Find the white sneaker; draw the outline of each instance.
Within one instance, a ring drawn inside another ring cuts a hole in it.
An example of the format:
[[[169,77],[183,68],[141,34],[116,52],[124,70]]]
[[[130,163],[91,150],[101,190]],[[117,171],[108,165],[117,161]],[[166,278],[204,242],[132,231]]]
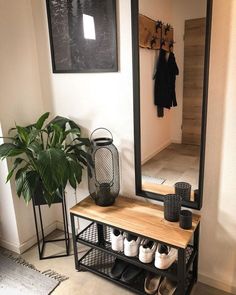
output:
[[[124,253],[126,256],[133,257],[138,255],[139,245],[141,241],[140,237],[138,237],[128,234],[125,239],[124,242]]]
[[[145,239],[144,240],[143,239],[139,248],[139,260],[144,263],[151,263],[153,260],[155,253],[157,245],[157,243],[153,241]]]
[[[111,230],[111,244],[112,250],[119,252],[123,252],[124,248],[124,238],[123,234],[120,230],[113,228]]]
[[[162,269],[166,269],[170,267],[177,259],[177,255],[178,253],[177,249],[173,248],[160,244],[159,243],[157,250],[155,254],[155,261],[154,263],[156,268]]]

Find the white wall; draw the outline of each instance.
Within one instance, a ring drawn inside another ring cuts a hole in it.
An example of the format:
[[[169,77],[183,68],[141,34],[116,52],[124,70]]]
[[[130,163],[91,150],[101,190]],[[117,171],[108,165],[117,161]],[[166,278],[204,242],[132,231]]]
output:
[[[32,13],[30,0],[23,0],[19,1],[9,0],[0,0],[0,34],[1,38],[0,47],[1,62],[0,73],[0,100],[1,104],[0,111],[0,122],[3,133],[6,137],[9,128],[15,125],[15,122],[22,125],[31,123],[44,111],[43,102],[41,98],[41,89],[39,81],[39,76],[37,54],[33,23]],[[19,200],[15,193],[14,180],[10,184],[4,185],[4,180],[7,174],[5,163],[1,164],[1,188],[0,209],[2,213],[0,217],[1,223],[1,243],[6,246],[7,245],[17,252],[22,251],[27,247],[32,245],[35,241],[35,230],[31,205],[27,207],[22,199]],[[50,212],[46,210],[46,226],[50,225],[55,221],[53,208]],[[15,218],[17,223],[17,229],[16,227]],[[16,217],[14,218],[15,211]]]
[[[134,195],[134,166],[133,143],[133,120],[132,79],[132,61],[131,26],[130,3],[126,0],[117,1],[118,5],[117,9],[118,23],[119,72],[115,73],[81,74],[52,74],[49,42],[48,37],[48,31],[45,0],[35,1],[32,0],[32,5],[36,31],[36,36],[39,55],[39,64],[41,76],[41,84],[44,98],[46,98],[46,102],[47,108],[55,113],[72,118],[74,120],[90,133],[95,128],[104,126],[112,131],[114,138],[114,142],[120,152],[121,160],[121,192],[125,195]],[[77,201],[88,195],[87,182],[85,178],[77,193]],[[69,209],[75,202],[74,192],[68,188],[67,199]]]
[[[14,251],[19,248],[19,238],[17,225],[15,212],[13,202],[11,196],[11,188],[10,183],[5,184],[6,178],[7,173],[8,175],[8,168],[5,160],[0,166],[0,237],[1,245]],[[0,127],[0,136],[2,136],[2,131]],[[0,142],[2,145],[3,141],[1,138]]]
[[[139,52],[140,54],[140,97],[141,129],[141,155],[142,163],[148,160],[161,150],[171,143],[171,111],[164,109],[165,114],[163,118],[159,118],[157,115],[157,108],[154,104],[154,81],[153,79],[154,69],[159,51],[140,48]],[[162,1],[164,0],[139,0],[139,12],[155,20],[160,20],[166,23],[171,23],[172,17],[171,0]]]
[[[236,42],[236,1],[214,0],[213,11],[213,18],[210,71],[209,92],[207,138],[206,163],[204,198],[202,214],[202,221],[200,249],[200,269],[201,279],[236,294],[236,200],[235,196],[236,186],[235,176],[236,172],[236,126],[235,122],[236,96],[235,78],[236,74],[236,62],[235,58]],[[219,36],[221,36],[220,42],[223,46],[219,45]]]

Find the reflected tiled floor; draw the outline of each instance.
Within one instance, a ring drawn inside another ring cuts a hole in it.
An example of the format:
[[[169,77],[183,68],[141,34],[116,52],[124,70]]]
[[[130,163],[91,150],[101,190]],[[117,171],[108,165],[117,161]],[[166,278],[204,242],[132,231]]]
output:
[[[200,153],[199,146],[180,144],[171,144],[147,162],[142,166],[142,175],[152,177],[165,179],[164,185],[172,186],[179,181],[183,181],[191,183],[193,190],[198,188],[199,167],[199,163]]]

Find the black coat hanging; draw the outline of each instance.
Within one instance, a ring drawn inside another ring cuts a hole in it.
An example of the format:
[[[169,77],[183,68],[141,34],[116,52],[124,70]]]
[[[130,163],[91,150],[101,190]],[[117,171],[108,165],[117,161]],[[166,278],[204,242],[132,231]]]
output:
[[[170,52],[167,61],[166,58],[166,51],[161,47],[159,57],[157,62],[156,71],[154,78],[155,82],[154,87],[154,102],[158,109],[165,108],[169,109],[173,106],[177,106],[176,96],[175,91],[175,87],[176,75],[179,75],[179,70],[175,60],[174,52]]]

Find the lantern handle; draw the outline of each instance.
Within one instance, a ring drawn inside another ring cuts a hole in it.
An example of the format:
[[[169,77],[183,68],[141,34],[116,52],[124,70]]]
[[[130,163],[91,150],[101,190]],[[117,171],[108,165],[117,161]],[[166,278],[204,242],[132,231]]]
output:
[[[99,130],[106,130],[111,136],[112,142],[113,140],[113,135],[112,134],[108,129],[103,127],[98,127],[100,128],[96,128],[91,134],[90,137],[90,141],[92,141],[92,137],[95,132]]]

